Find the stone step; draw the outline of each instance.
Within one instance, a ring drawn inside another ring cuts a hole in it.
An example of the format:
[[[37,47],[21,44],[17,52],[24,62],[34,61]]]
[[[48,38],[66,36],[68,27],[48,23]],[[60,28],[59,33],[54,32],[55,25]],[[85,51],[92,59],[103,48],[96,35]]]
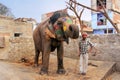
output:
[[[88,73],[88,75],[92,77],[90,80],[106,80],[107,76],[111,75],[113,71],[113,70],[115,67],[115,62],[102,61],[98,61],[90,60],[91,63],[96,65],[99,67],[93,68],[89,66]],[[91,74],[91,72],[92,72],[92,73]]]
[[[101,80],[105,78],[105,75],[106,77],[108,73],[115,64],[114,62],[109,62],[99,61],[89,60],[88,72],[87,73],[85,76],[79,74],[79,62],[78,58],[77,60],[69,58],[65,58],[64,56],[64,66],[66,70],[66,74],[62,75],[58,74],[56,74],[57,68],[57,57],[53,55],[50,56],[49,70],[49,74],[47,75],[40,75],[38,74],[40,69],[40,68],[32,68],[33,64],[28,65],[29,63],[26,65],[26,63],[12,63],[4,61],[0,61],[0,80]],[[39,66],[41,67],[41,65]]]

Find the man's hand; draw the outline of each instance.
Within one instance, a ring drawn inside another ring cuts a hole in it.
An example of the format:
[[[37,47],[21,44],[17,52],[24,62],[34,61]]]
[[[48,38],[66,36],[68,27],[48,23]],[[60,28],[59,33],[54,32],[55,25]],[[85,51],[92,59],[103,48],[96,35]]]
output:
[[[88,53],[91,53],[92,49],[92,46],[88,51]]]

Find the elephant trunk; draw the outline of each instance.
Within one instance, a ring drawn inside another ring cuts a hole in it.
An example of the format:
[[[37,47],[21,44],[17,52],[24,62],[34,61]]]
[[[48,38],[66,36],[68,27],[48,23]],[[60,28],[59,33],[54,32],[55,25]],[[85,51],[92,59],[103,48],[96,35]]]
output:
[[[79,27],[77,25],[71,24],[68,28],[66,32],[66,35],[71,38],[73,39],[77,39],[79,36]]]

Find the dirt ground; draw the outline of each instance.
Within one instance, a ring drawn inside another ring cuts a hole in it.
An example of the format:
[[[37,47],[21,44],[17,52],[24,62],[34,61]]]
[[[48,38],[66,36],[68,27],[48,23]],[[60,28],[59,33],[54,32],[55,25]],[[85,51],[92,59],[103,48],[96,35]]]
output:
[[[115,72],[111,74],[106,80],[120,80],[120,72]]]
[[[48,75],[40,75],[39,73],[41,65],[37,68],[34,68],[33,65],[33,61],[32,61],[25,63],[17,62],[19,63],[11,63],[7,61],[0,61],[0,80],[101,80],[104,76],[107,73],[114,63],[109,62],[93,61],[88,61],[92,64],[89,64],[88,69],[87,75],[84,76],[79,74],[79,60],[78,60],[67,58],[64,57],[64,65],[66,72],[66,74],[62,75],[56,73],[57,69],[57,60],[56,56],[52,56],[54,55],[50,56],[49,72]],[[41,64],[41,61],[39,61],[39,64]]]

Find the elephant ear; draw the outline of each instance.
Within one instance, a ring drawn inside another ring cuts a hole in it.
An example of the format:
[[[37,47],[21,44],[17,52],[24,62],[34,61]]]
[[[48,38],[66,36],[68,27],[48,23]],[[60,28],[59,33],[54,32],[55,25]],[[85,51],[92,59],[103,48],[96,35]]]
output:
[[[58,19],[59,17],[60,19],[60,13],[59,12],[55,12],[50,18],[50,23],[54,24]]]

